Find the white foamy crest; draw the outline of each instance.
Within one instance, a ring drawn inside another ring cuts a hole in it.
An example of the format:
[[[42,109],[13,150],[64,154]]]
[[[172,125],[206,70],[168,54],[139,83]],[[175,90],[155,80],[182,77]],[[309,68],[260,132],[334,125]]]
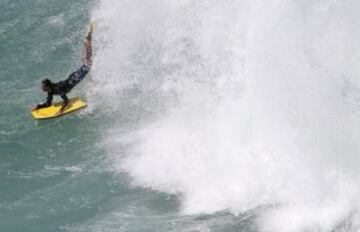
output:
[[[97,39],[102,44],[97,52],[94,74],[97,78],[89,97],[97,96],[98,106],[115,99],[120,100],[111,102],[114,126],[121,129],[123,121],[115,119],[127,113],[132,119],[153,115],[133,133],[120,135],[112,130],[107,141],[115,148],[115,156],[127,144],[131,147],[126,156],[119,157],[118,169],[128,172],[133,178],[134,184],[170,193],[179,193],[182,199],[182,209],[184,213],[210,213],[226,209],[236,214],[262,206],[270,206],[259,219],[259,228],[264,231],[326,231],[341,227],[348,220],[358,218],[359,184],[359,124],[359,48],[356,41],[360,36],[359,23],[355,20],[360,6],[357,2],[304,1],[300,3],[284,1],[167,1],[157,0],[150,3],[142,1],[101,1],[94,14],[99,22],[101,34]],[[357,223],[346,229],[356,231]]]

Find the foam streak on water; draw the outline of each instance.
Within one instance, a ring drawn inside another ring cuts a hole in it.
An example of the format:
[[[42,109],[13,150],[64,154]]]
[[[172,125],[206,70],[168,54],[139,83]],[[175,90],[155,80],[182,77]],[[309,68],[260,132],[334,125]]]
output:
[[[360,3],[356,1],[283,1],[279,0],[267,1],[174,1],[113,1],[100,1],[93,14],[99,25],[97,41],[102,44],[97,52],[94,70],[95,81],[88,96],[98,107],[111,100],[111,116],[115,126],[104,140],[114,148],[110,154],[117,160],[116,169],[129,173],[135,185],[165,192],[179,194],[183,214],[208,213],[226,210],[236,214],[260,207],[264,207],[257,219],[261,231],[327,231],[338,228],[352,220],[346,230],[358,230],[358,226],[360,149],[358,139],[360,135],[359,110],[360,105],[359,56],[360,22],[358,18]],[[124,117],[139,122],[137,130],[127,135],[116,132],[116,128],[121,128]],[[126,143],[132,148],[125,157],[119,151]]]

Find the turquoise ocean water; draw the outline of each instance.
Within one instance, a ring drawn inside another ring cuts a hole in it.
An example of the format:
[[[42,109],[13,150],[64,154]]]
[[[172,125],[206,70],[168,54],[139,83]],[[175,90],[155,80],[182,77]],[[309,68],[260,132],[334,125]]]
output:
[[[77,232],[164,231],[204,232],[259,231],[282,232],[323,231],[360,231],[360,177],[358,173],[360,148],[358,140],[360,133],[360,23],[358,15],[360,5],[358,1],[278,1],[244,0],[234,1],[152,0],[56,0],[0,0],[0,232],[43,232],[62,231]],[[94,65],[89,75],[68,96],[83,96],[89,107],[76,113],[52,120],[36,121],[30,116],[30,108],[46,99],[39,86],[42,79],[62,80],[81,65],[82,43],[90,21],[96,24],[94,35]]]

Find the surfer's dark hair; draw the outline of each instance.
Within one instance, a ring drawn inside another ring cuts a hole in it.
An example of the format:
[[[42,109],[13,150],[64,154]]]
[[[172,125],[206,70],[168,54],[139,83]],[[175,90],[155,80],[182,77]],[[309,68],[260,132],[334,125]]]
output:
[[[52,82],[48,79],[44,79],[43,81],[42,79],[42,83],[46,86],[51,86]]]

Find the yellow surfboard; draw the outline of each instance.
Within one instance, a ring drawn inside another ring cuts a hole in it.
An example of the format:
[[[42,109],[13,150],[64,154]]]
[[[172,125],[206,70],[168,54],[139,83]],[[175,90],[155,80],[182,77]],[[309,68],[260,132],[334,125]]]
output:
[[[85,107],[87,106],[86,102],[77,97],[69,99],[70,103],[69,102],[70,105],[63,111],[65,112],[60,113],[60,110],[63,104],[63,102],[58,102],[53,104],[49,107],[39,109],[31,111],[32,116],[36,119],[48,119],[64,115]]]

